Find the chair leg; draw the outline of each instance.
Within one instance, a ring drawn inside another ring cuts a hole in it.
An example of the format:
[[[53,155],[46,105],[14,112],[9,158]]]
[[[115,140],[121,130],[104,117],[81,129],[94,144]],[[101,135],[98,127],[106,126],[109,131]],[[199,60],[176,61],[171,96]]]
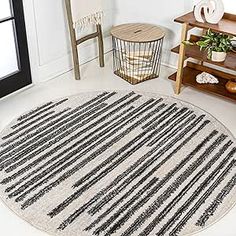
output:
[[[99,59],[100,67],[104,67],[105,66],[104,57],[104,45],[102,32],[102,28],[100,24],[99,24],[95,27],[97,27],[98,36],[98,40],[99,54]]]

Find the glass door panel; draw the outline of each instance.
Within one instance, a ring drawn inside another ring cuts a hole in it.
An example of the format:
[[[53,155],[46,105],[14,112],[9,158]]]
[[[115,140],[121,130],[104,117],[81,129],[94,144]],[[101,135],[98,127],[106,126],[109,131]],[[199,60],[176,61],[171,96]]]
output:
[[[1,0],[0,7],[0,19],[2,19],[7,18],[12,16],[12,14],[10,2],[9,0]]]
[[[22,0],[0,0],[0,98],[11,93],[28,85],[32,83],[31,78],[30,64],[29,60],[27,40],[26,33],[24,17],[23,5]]]
[[[0,41],[0,80],[7,76],[12,74],[18,71],[19,70],[18,63],[17,46],[15,36],[14,27],[14,23],[12,19],[1,24],[0,25],[0,36],[1,34]]]

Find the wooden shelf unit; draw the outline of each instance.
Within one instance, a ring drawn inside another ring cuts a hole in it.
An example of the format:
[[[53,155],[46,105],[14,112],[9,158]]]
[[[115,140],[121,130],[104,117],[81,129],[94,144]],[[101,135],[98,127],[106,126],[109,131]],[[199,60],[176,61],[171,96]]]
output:
[[[222,73],[221,71],[214,70],[215,74],[216,74],[219,79],[220,83],[216,85],[214,84],[198,84],[195,79],[198,74],[204,72],[202,71],[208,72],[212,74],[213,73],[213,69],[204,66],[198,65],[194,63],[189,62],[188,61],[187,66],[184,67],[183,72],[183,79],[182,83],[187,86],[189,86],[197,89],[203,92],[208,93],[225,98],[226,99],[236,102],[236,94],[229,93],[226,89],[225,86],[227,82],[231,75],[226,73]],[[177,73],[174,73],[168,78],[174,81],[176,81],[176,79]]]
[[[188,46],[181,43],[180,45],[172,49],[171,51],[179,54],[179,60],[178,69],[177,73],[170,76],[169,79],[176,81],[176,94],[179,94],[181,89],[181,84],[187,85],[195,88],[199,90],[223,97],[231,100],[236,101],[236,94],[231,94],[225,89],[225,85],[229,79],[236,79],[236,59],[236,52],[229,52],[225,61],[220,63],[211,61],[207,59],[207,53],[200,50],[198,46]],[[187,40],[188,36],[188,31],[195,27],[203,29],[210,29],[214,31],[219,32],[230,35],[236,36],[236,15],[226,13],[221,21],[216,25],[205,23],[200,23],[195,20],[193,12],[184,15],[176,19],[174,21],[182,24],[182,33],[181,42]],[[210,85],[201,85],[196,82],[196,76],[204,71],[208,72],[216,76],[220,80],[220,84]],[[211,68],[204,65],[205,63],[212,64],[218,66],[222,68],[229,69],[233,73],[226,73],[220,70],[216,70]],[[192,58],[198,60],[200,64],[188,62],[186,67],[183,62],[189,58]],[[200,36],[191,35],[191,41],[197,41]]]
[[[186,46],[185,53],[186,60],[188,58],[193,58],[207,63],[212,64],[225,68],[236,71],[236,54],[235,52],[231,52],[227,53],[227,56],[225,61],[223,62],[214,62],[208,59],[207,56],[207,52],[205,51],[200,51],[198,46],[194,45],[196,46]],[[191,37],[190,38],[192,42],[196,41],[200,38],[199,36],[191,35]],[[178,46],[170,50],[173,52],[179,54],[180,46]]]

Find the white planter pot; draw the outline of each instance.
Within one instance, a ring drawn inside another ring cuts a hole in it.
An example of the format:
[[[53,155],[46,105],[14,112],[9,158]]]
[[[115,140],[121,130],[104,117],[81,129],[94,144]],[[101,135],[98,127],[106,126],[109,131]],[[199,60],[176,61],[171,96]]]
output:
[[[215,62],[221,62],[225,61],[227,54],[228,53],[222,52],[217,52],[213,51],[212,53],[212,57],[211,60]]]

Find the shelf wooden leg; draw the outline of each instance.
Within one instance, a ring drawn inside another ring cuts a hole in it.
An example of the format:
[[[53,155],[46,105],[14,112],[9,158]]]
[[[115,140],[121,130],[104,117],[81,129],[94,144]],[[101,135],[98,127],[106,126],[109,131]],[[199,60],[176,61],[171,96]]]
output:
[[[187,22],[182,25],[182,30],[181,41],[179,55],[178,68],[176,80],[176,94],[179,94],[181,89],[183,73],[183,70],[185,58],[185,46],[182,42],[186,40],[187,40],[188,26]]]

